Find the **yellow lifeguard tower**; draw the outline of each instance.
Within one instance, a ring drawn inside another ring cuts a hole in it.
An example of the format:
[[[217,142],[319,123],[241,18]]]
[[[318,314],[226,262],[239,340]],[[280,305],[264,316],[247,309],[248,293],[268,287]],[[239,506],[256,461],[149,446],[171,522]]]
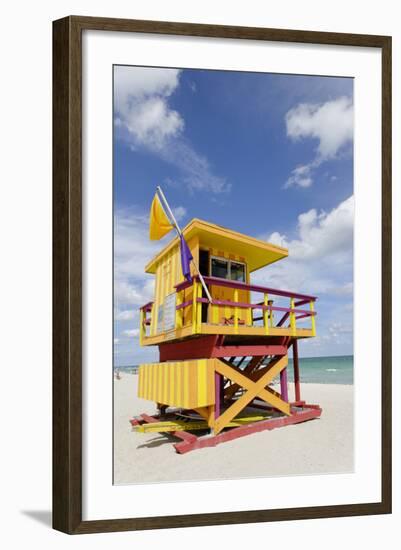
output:
[[[199,219],[194,219],[181,231],[194,259],[190,280],[183,277],[180,259],[180,237],[173,238],[146,266],[145,271],[155,277],[155,300],[140,308],[140,345],[158,345],[160,358],[158,363],[139,365],[138,397],[156,402],[159,413],[153,416],[144,414],[130,422],[140,431],[170,432],[182,440],[174,446],[181,453],[218,443],[254,432],[304,421],[319,416],[321,412],[319,405],[307,405],[301,398],[297,341],[315,336],[315,306],[316,297],[252,284],[250,274],[288,256],[287,249]],[[295,401],[289,403],[287,371],[289,348],[293,350]],[[280,391],[271,387],[276,377],[280,377]],[[191,432],[207,430],[208,436],[198,437]]]

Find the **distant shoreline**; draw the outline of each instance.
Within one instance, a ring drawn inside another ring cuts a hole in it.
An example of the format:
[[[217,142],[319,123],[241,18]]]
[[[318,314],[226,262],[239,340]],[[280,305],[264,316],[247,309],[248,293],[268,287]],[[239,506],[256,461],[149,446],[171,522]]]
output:
[[[321,382],[315,383],[317,382],[302,381],[302,385],[310,385],[317,386],[321,385],[328,386],[332,385],[337,386],[353,386],[353,383],[339,382],[328,381],[326,382]],[[121,371],[124,375],[137,376],[138,376],[138,372],[130,372],[126,371],[122,368]],[[293,384],[293,380],[289,379],[289,384]],[[278,381],[277,384],[273,383],[273,385],[278,385]]]
[[[313,356],[307,357],[305,356],[299,357],[299,360],[314,360],[321,359],[342,358],[353,358],[353,354],[350,355],[348,354],[344,355],[340,355],[324,356]],[[124,366],[118,365],[120,366],[115,366],[112,368],[117,369],[137,368],[140,365],[122,365]],[[289,358],[290,362],[292,359],[290,356]]]
[[[354,381],[353,364],[353,355],[343,355],[341,356],[324,356],[320,357],[300,358],[300,367],[301,383],[325,384],[346,385],[353,385]],[[114,367],[114,372],[137,374],[139,365],[128,365],[126,366],[118,366]],[[291,357],[289,359],[288,377],[289,383],[293,382],[293,368],[292,370],[293,361]]]

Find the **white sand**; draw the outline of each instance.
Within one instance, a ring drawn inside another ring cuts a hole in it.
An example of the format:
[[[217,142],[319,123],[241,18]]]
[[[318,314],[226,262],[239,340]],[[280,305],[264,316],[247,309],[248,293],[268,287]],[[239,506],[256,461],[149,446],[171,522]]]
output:
[[[152,414],[156,412],[155,404],[137,397],[137,376],[122,372],[122,379],[114,381],[114,483],[125,484],[185,480],[230,479],[249,477],[264,477],[282,475],[293,475],[349,472],[353,471],[353,386],[342,385],[302,384],[302,398],[308,402],[320,404],[323,410],[321,417],[312,421],[254,434],[210,448],[197,450],[181,455],[177,453],[172,445],[177,439],[166,434],[154,433],[143,434],[133,431],[129,419],[144,412]],[[290,399],[294,398],[292,394],[290,385]]]

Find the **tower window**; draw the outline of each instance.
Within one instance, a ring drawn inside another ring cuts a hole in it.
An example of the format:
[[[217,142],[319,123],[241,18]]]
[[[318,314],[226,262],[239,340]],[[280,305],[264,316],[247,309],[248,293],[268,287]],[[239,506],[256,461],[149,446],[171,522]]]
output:
[[[244,263],[236,262],[238,261],[227,260],[223,258],[211,257],[211,276],[241,282],[246,282],[246,267]]]
[[[221,278],[225,279],[229,279],[229,268],[228,261],[223,259],[217,258],[212,258],[211,261],[211,276]]]
[[[237,262],[231,261],[230,264],[230,279],[236,281],[245,282],[245,265]]]

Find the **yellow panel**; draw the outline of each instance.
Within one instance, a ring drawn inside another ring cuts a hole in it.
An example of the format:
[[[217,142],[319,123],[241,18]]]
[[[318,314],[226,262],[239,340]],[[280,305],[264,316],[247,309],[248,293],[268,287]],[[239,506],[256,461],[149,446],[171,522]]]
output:
[[[203,360],[198,360],[197,364],[198,372],[198,402],[197,406],[201,406],[202,402],[206,404],[207,398],[206,399],[207,391],[207,386],[206,371],[207,359]]]
[[[151,331],[152,336],[157,335],[158,313],[158,307],[160,303],[160,295],[161,279],[160,272],[161,274],[160,265],[158,265],[156,270],[155,293],[155,298],[154,303],[152,308]]]
[[[251,309],[239,308],[236,314],[233,307],[226,306],[222,307],[215,306],[212,310],[211,322],[215,324],[226,324],[229,319],[236,317],[238,318],[240,326],[251,325]],[[212,286],[210,291],[213,299],[227,301],[235,301],[234,293],[236,289],[225,287]],[[249,280],[248,265],[242,256],[237,255],[212,248],[209,251],[211,256],[215,256],[222,257],[243,263],[246,265],[246,269],[247,283]],[[245,303],[249,303],[250,297],[250,292],[246,290],[238,290],[238,302]]]
[[[214,369],[215,359],[203,359],[174,362],[168,362],[139,365],[138,397],[176,407],[197,408],[214,404]]]
[[[174,288],[177,283],[177,275],[176,271],[177,263],[177,250],[174,250],[172,254],[172,260],[171,258],[172,263],[171,268],[170,292],[171,293],[175,291],[175,288]]]
[[[164,278],[165,270],[165,257],[161,262],[159,275],[160,279],[160,283],[159,300],[158,304],[159,306],[164,303],[165,289],[165,276]]]
[[[163,377],[163,398],[162,402],[165,404],[168,403],[169,399],[168,388],[169,390],[169,373],[167,369],[163,369],[164,376]]]
[[[162,392],[163,386],[163,369],[158,364],[157,371],[157,402],[159,403],[163,403],[163,396]]]
[[[230,335],[234,334],[232,325],[220,326],[210,324],[202,323],[202,334],[219,334]],[[246,337],[249,336],[266,336],[265,329],[263,326],[248,326],[240,325],[238,328],[238,335]],[[170,342],[185,338],[192,335],[192,330],[191,326],[187,326],[174,332],[175,333],[169,335],[168,340]],[[155,335],[156,336],[145,337],[143,340],[143,346],[157,345],[166,341],[167,339],[165,334]],[[292,336],[291,329],[284,327],[273,327],[269,329],[269,336]],[[307,328],[297,328],[296,331],[295,338],[309,338],[314,336],[313,331]]]
[[[189,368],[184,368],[183,371],[183,406],[186,408],[190,407],[189,406]]]
[[[174,403],[174,363],[169,364],[169,369],[166,370],[169,374],[168,394],[166,403],[170,404]],[[165,367],[167,366],[166,364]]]

